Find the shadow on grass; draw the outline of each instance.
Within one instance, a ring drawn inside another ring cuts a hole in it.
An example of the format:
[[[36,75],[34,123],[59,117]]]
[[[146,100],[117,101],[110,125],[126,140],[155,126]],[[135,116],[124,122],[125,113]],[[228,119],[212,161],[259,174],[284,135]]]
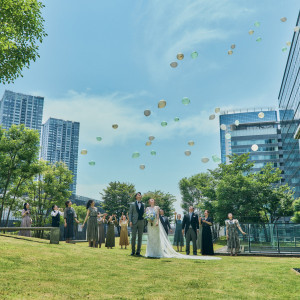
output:
[[[23,240],[25,241],[38,243],[45,244],[50,244],[50,241],[48,240],[39,240],[36,238],[28,238],[21,236],[15,235],[1,234],[0,232],[0,236],[11,238]]]

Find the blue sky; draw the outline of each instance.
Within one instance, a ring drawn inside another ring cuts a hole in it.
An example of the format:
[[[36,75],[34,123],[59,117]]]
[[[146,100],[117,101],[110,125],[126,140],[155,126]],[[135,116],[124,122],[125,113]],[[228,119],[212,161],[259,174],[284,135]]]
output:
[[[207,120],[217,106],[223,110],[239,108],[276,107],[278,94],[288,54],[281,51],[287,41],[291,41],[299,9],[299,2],[295,0],[258,0],[254,1],[204,0],[195,1],[169,0],[136,1],[112,0],[50,0],[45,2],[44,15],[48,36],[40,48],[40,58],[13,84],[0,86],[0,96],[6,88],[18,92],[45,96],[44,122],[51,116],[81,122],[80,149],[88,149],[88,155],[79,157],[77,194],[101,199],[99,193],[111,181],[133,182],[139,192],[158,189],[177,196],[176,208],[180,210],[180,195],[178,184],[180,179],[217,166],[212,162],[203,165],[201,158],[220,154],[218,118],[212,121]],[[174,70],[169,65],[180,51],[186,56]],[[157,102],[162,99],[168,101],[165,109],[157,109]],[[190,97],[191,105],[184,106],[181,102],[182,97]],[[156,136],[151,146],[144,146],[150,135]],[[227,53],[232,43],[237,45],[231,57]],[[130,157],[134,151],[139,151],[141,155],[137,160]],[[197,59],[191,59],[190,54],[196,50],[199,55]],[[151,116],[145,117],[143,113],[146,108],[152,111]],[[190,140],[196,141],[193,148],[186,143]],[[93,168],[87,164],[90,160],[97,162]],[[111,128],[114,122],[120,126],[116,131]],[[161,127],[161,121],[168,121],[168,127]],[[190,149],[192,156],[185,156],[184,151]],[[157,156],[150,156],[150,150],[156,150]],[[104,138],[100,143],[96,141],[96,135]],[[254,21],[260,21],[260,27],[254,27]],[[251,28],[256,32],[251,36],[247,33]],[[145,164],[145,170],[139,170],[139,164]],[[181,121],[174,123],[174,117],[179,117]],[[283,17],[288,19],[284,23],[279,20]],[[258,37],[262,38],[261,43],[255,41]]]

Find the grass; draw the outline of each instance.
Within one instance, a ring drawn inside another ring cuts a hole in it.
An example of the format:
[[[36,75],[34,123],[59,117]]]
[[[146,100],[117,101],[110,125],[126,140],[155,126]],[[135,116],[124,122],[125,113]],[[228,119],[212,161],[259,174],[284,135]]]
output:
[[[132,299],[299,299],[300,291],[300,276],[290,269],[300,267],[300,262],[298,258],[245,257],[222,257],[222,260],[214,261],[167,259],[151,259],[130,257],[130,250],[116,248],[111,250],[103,248],[97,249],[87,247],[87,243],[50,245],[46,242],[36,243],[36,239],[22,240],[0,236],[0,299]],[[215,247],[222,247],[223,242]],[[145,253],[145,246],[141,252]]]

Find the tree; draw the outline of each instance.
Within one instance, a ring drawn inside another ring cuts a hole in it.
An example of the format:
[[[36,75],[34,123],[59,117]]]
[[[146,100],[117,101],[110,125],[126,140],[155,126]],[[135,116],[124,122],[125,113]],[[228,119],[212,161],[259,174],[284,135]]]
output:
[[[300,198],[297,198],[293,203],[294,217],[293,215],[292,222],[296,223],[300,223]]]
[[[34,224],[39,227],[46,225],[47,218],[51,211],[52,206],[55,204],[63,208],[64,203],[71,196],[70,185],[72,183],[73,177],[72,173],[63,162],[57,162],[54,164],[44,161],[38,161],[38,172],[36,178],[31,180],[28,186],[28,201],[31,206],[32,215]]]
[[[212,207],[208,207],[211,200],[215,197],[214,186],[214,178],[208,173],[200,173],[195,175],[188,178],[184,178],[180,180],[179,184],[179,188],[182,196],[182,201],[181,206],[185,212],[189,212],[188,211],[189,206],[193,206],[201,209],[205,208],[208,209]]]
[[[155,205],[159,206],[164,212],[165,216],[171,217],[173,214],[175,210],[174,209],[174,202],[176,202],[176,197],[168,193],[165,193],[159,190],[155,190],[154,192],[150,191],[149,191],[143,195],[142,200],[144,202],[146,206],[148,206],[148,202],[151,198],[155,200]]]
[[[44,37],[47,35],[44,30],[44,20],[41,12],[44,5],[39,0],[0,0],[0,82],[5,83],[13,82],[17,77],[22,76],[22,71],[25,67],[29,67],[31,61],[35,61],[39,56],[38,52],[39,48],[38,43],[42,43]]]
[[[18,126],[14,125],[7,131],[0,128],[0,195],[1,193],[0,202],[0,224],[1,222],[4,208],[11,210],[14,206],[17,199],[19,197],[23,194],[23,188],[27,180],[31,178],[35,173],[36,163],[38,158],[39,144],[39,135],[38,131],[25,128],[24,124]]]
[[[123,213],[126,214],[129,210],[129,206],[130,202],[134,201],[135,187],[133,184],[119,182],[115,181],[116,182],[110,182],[107,188],[102,191],[105,193],[101,193],[103,200],[103,207],[109,215],[116,214],[119,218]]]

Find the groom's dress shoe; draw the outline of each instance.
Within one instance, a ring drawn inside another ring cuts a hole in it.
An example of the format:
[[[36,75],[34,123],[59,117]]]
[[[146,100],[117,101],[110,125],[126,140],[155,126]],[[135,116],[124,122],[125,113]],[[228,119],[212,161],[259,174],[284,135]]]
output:
[[[186,251],[186,255],[189,255],[191,253],[187,252]]]
[[[142,255],[140,253],[136,253],[136,256],[141,257]]]
[[[133,252],[132,251],[131,256],[134,256],[136,254]]]
[[[197,256],[197,252],[195,253],[192,254]]]

